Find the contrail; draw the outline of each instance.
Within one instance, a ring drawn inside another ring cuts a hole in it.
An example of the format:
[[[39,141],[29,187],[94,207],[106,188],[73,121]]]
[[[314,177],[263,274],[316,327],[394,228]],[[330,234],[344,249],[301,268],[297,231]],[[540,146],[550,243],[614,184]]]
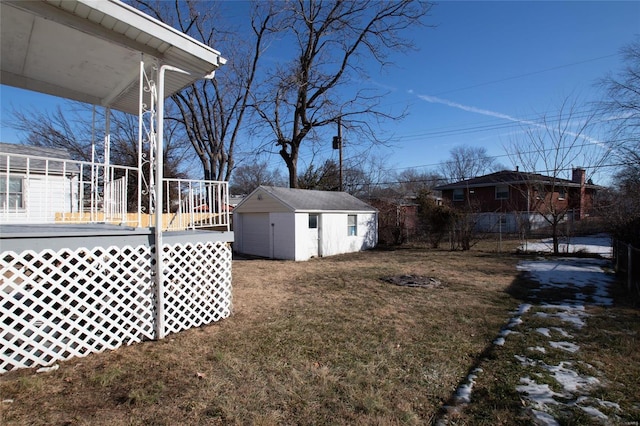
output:
[[[553,130],[548,126],[532,121],[518,118],[502,113],[462,104],[433,96],[425,95],[416,95],[418,98],[431,103],[436,103],[448,106],[470,112],[488,116],[498,118],[547,130]],[[567,131],[568,134],[572,136],[581,138],[591,143],[593,143],[605,149],[609,149],[604,143],[596,139],[586,135]]]

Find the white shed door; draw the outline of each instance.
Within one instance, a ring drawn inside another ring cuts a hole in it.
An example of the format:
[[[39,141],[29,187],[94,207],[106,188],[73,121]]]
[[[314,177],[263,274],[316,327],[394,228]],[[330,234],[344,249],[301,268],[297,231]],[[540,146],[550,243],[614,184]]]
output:
[[[247,254],[268,257],[272,257],[270,239],[270,230],[269,215],[266,213],[243,213],[242,222],[242,242],[243,244],[242,251]]]

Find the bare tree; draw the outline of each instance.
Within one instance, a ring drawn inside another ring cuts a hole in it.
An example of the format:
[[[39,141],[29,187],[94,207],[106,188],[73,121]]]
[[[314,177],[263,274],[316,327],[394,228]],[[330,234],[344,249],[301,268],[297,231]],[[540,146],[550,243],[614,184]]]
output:
[[[277,186],[285,186],[286,181],[278,169],[270,169],[266,161],[262,161],[243,165],[237,167],[233,172],[230,188],[231,193],[236,194],[248,194],[260,185]]]
[[[280,4],[282,8],[281,16],[290,29],[295,58],[291,62],[283,64],[275,69],[256,102],[256,110],[275,139],[276,146],[288,169],[290,187],[298,187],[298,158],[303,141],[314,137],[319,128],[341,122],[349,131],[365,134],[370,141],[381,141],[372,125],[372,121],[401,118],[403,114],[394,114],[381,104],[383,92],[373,89],[357,89],[352,82],[366,80],[367,73],[363,65],[363,58],[371,58],[382,66],[386,65],[390,52],[405,51],[413,46],[411,42],[401,36],[404,31],[420,24],[430,9],[432,4],[410,0],[385,2],[374,0],[348,1],[291,0]]]
[[[454,182],[472,178],[483,175],[496,170],[500,166],[496,163],[495,158],[491,157],[487,154],[486,148],[463,145],[451,149],[450,154],[450,158],[446,161],[440,164],[439,170],[443,177],[449,182]]]
[[[204,180],[229,180],[234,166],[234,154],[240,131],[247,112],[251,92],[256,81],[259,60],[264,48],[265,39],[270,32],[275,13],[272,8],[273,3],[257,2],[249,19],[250,30],[235,28],[226,29],[222,28],[226,20],[214,14],[220,10],[219,3],[212,7],[212,3],[190,0],[172,2],[135,0],[129,0],[132,4],[164,22],[223,52],[233,53],[233,57],[216,75],[214,79],[201,80],[171,97],[178,108],[179,114],[168,117],[181,123],[199,158],[203,168]]]
[[[530,200],[529,211],[536,213],[548,223],[551,228],[554,255],[559,253],[559,241],[561,234],[560,224],[566,219],[572,204],[567,202],[561,202],[566,196],[566,178],[576,166],[581,166],[593,174],[603,163],[609,150],[598,140],[590,135],[595,116],[591,113],[585,115],[579,111],[577,101],[566,98],[562,101],[558,113],[551,118],[547,115],[542,115],[538,121],[524,128],[525,137],[515,141],[505,149],[516,168],[522,167],[529,173],[539,174],[539,177],[527,179],[529,183],[525,185],[526,199]]]
[[[612,135],[611,139],[615,148],[621,150],[623,159],[630,160],[636,164],[640,164],[640,38],[623,48],[622,55],[626,66],[616,75],[609,74],[598,83],[606,90],[606,96],[600,104],[600,108],[607,116],[612,126]]]
[[[104,129],[98,129],[94,123],[104,123],[106,110],[102,108],[94,108],[90,105],[69,101],[64,108],[59,107],[53,112],[13,110],[9,122],[11,127],[23,133],[25,145],[62,149],[66,150],[73,160],[89,162],[93,160],[104,163]],[[138,150],[137,117],[117,111],[110,111],[110,143],[109,164],[138,168]],[[193,150],[177,127],[177,123],[165,122],[165,136],[164,176],[171,178],[188,178],[186,163]],[[128,182],[129,211],[134,211],[137,207],[137,171],[130,171]],[[149,163],[143,163],[143,182],[149,182],[150,167]],[[148,191],[144,191],[142,205],[148,205]],[[115,178],[121,177],[122,171],[117,169]],[[91,170],[85,167],[86,174]]]
[[[605,116],[609,117],[612,151],[614,161],[619,167],[613,178],[612,196],[605,207],[614,236],[618,239],[634,244],[640,244],[640,59],[640,38],[623,48],[622,55],[625,62],[624,68],[615,75],[609,74],[599,82],[606,92],[605,98],[599,105]]]
[[[418,169],[410,168],[397,173],[395,178],[398,191],[406,196],[411,195],[415,196],[421,191],[431,191],[436,186],[442,182],[442,178],[439,174],[432,172],[420,172]]]

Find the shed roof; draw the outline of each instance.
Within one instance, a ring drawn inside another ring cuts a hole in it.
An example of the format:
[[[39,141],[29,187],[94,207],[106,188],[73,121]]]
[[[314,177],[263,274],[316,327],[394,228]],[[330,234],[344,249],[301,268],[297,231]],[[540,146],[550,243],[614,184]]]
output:
[[[1,51],[0,82],[4,84],[97,105],[108,106],[114,109],[137,114],[139,107],[139,85],[140,63],[143,55],[157,59],[163,64],[175,66],[192,74],[166,73],[165,94],[169,96],[214,71],[226,62],[218,52],[169,26],[118,0],[45,0],[39,1],[1,0],[0,5],[0,47]]]
[[[0,171],[6,171],[8,160],[11,173],[29,170],[31,172],[46,172],[54,174],[64,172],[71,173],[79,173],[79,168],[76,162],[70,162],[71,157],[67,150],[63,149],[25,145],[4,143],[0,143]],[[59,159],[64,161],[54,161]]]
[[[242,204],[256,197],[260,194],[267,194],[284,205],[290,210],[295,212],[304,211],[362,211],[373,212],[377,210],[374,207],[345,192],[337,192],[313,190],[297,189],[269,186],[260,186],[248,196],[242,202],[237,205],[234,211],[242,211]]]

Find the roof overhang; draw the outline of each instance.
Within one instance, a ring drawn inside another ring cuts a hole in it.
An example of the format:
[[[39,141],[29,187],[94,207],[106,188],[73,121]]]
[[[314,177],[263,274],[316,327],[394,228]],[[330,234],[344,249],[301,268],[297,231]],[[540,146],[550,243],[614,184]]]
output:
[[[0,4],[0,44],[1,50],[0,83],[8,85],[137,114],[139,107],[139,80],[141,59],[145,58],[145,64],[151,66],[149,59],[154,58],[162,65],[171,65],[189,73],[166,73],[164,92],[167,97],[200,79],[209,76],[226,61],[218,52],[169,26],[118,0],[40,0],[36,1],[2,0]]]

